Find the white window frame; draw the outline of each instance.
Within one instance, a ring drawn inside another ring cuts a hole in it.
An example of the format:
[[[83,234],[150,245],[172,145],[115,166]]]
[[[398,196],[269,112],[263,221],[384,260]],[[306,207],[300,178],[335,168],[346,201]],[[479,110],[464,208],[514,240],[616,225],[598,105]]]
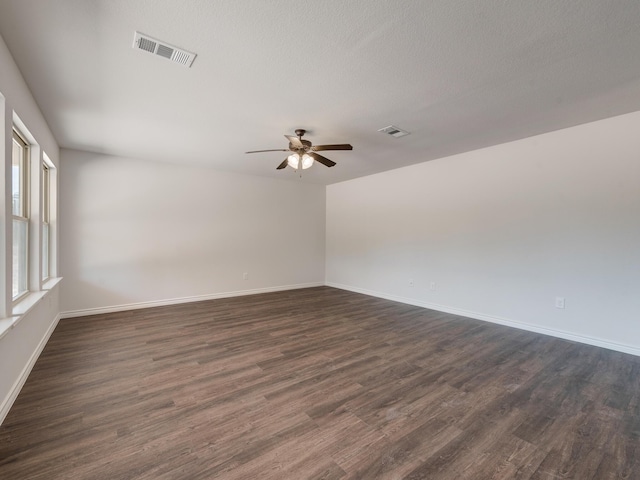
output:
[[[41,200],[42,235],[41,264],[42,272],[42,281],[45,282],[51,277],[51,193],[51,169],[44,159],[42,162],[41,192],[42,202]]]
[[[14,303],[18,301],[28,294],[30,290],[29,274],[30,246],[29,242],[30,226],[30,192],[29,188],[30,180],[30,173],[29,169],[30,161],[30,144],[20,132],[17,128],[13,127],[13,141],[21,147],[22,151],[22,156],[20,164],[20,174],[19,178],[20,186],[20,211],[15,214],[13,203],[14,199],[12,194],[12,217],[14,236],[17,224],[23,224],[26,232],[25,245],[23,246],[25,267],[23,271],[24,279],[24,283],[18,286],[18,290],[14,294],[16,281],[22,279],[15,274],[21,269],[16,263],[15,253],[12,241],[12,299]],[[13,163],[13,152],[11,162]]]

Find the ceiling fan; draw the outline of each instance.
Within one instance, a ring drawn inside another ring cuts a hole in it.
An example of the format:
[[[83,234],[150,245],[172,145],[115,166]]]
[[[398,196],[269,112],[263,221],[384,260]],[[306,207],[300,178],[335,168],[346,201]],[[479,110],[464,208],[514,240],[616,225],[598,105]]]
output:
[[[282,163],[278,165],[277,169],[283,169],[288,165],[294,169],[300,168],[305,169],[310,168],[313,164],[316,161],[328,167],[332,167],[337,164],[329,159],[317,153],[318,151],[337,150],[351,150],[354,148],[349,144],[319,145],[313,146],[311,142],[307,140],[303,140],[302,137],[307,131],[303,129],[295,129],[296,136],[284,135],[289,141],[289,149],[280,149],[249,151],[245,153],[256,153],[280,151],[285,152],[291,151],[292,152]]]

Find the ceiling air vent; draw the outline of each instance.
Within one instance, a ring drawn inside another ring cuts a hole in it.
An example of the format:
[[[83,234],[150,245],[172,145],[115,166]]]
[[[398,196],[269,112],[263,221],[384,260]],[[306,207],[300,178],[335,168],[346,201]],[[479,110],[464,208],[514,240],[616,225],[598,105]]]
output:
[[[380,132],[385,133],[392,136],[397,138],[409,135],[409,132],[402,130],[395,126],[391,125],[389,126],[388,126],[378,130]]]
[[[135,31],[133,48],[136,49],[142,50],[167,59],[190,68],[196,56],[196,54],[186,51],[161,41],[140,33]]]

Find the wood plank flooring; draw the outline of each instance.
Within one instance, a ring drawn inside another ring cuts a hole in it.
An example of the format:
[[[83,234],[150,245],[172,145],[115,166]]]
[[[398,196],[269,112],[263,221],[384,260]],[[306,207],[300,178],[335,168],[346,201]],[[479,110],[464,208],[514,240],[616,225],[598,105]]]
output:
[[[321,287],[65,320],[60,322],[0,431],[0,479],[37,479],[325,479],[521,479],[640,479],[640,358],[624,354],[325,287]]]

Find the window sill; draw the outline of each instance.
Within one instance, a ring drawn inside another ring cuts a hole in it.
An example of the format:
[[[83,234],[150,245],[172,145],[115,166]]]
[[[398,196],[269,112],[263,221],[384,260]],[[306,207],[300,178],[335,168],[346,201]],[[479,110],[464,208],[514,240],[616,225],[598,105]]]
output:
[[[17,325],[24,316],[44,298],[48,296],[51,290],[53,290],[59,283],[62,279],[62,277],[52,278],[45,282],[41,291],[31,292],[14,305],[12,312],[12,316],[0,319],[0,339],[2,339],[7,333],[9,331]]]
[[[43,285],[42,290],[44,291],[48,291],[53,289],[62,279],[62,277],[55,277],[53,278],[49,278]]]

